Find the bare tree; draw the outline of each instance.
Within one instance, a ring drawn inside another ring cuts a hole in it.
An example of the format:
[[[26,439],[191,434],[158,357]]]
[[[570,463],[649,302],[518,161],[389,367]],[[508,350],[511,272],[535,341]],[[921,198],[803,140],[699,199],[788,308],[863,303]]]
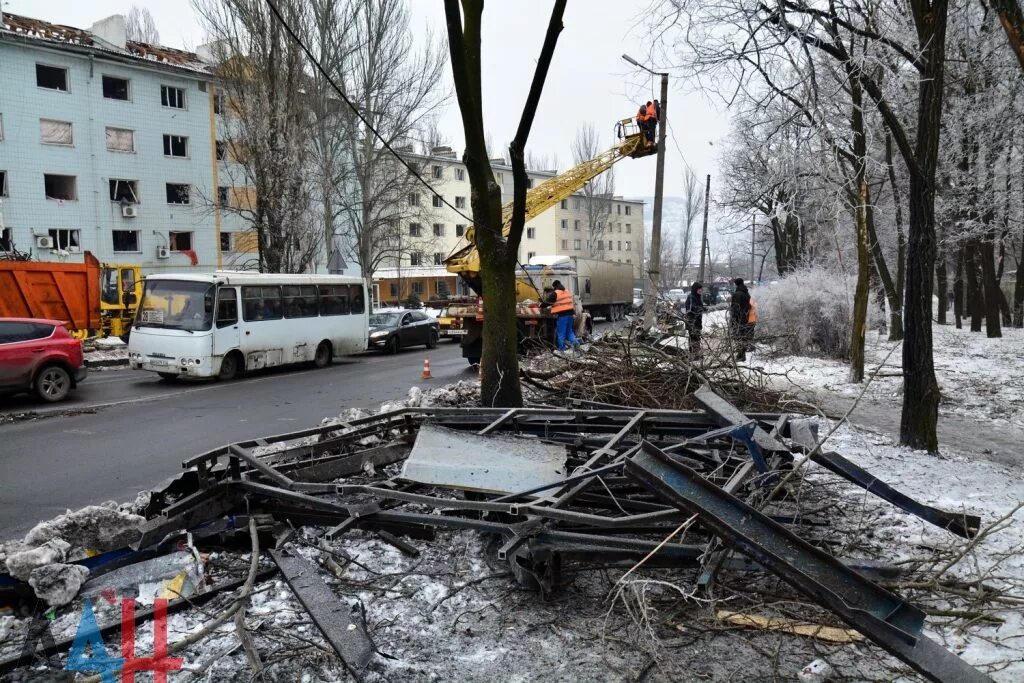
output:
[[[590,256],[597,256],[603,253],[604,242],[602,238],[610,229],[615,185],[614,168],[611,168],[585,185],[582,192],[589,239]],[[579,128],[571,145],[571,150],[574,164],[580,164],[593,158],[604,151],[597,128],[591,123],[586,123]]]
[[[235,213],[245,218],[256,230],[259,268],[262,272],[305,272],[321,251],[323,237],[310,219],[309,147],[308,138],[310,122],[308,96],[309,78],[305,66],[306,58],[272,10],[261,0],[193,0],[195,8],[207,32],[217,68],[219,87],[224,89],[220,128],[229,137],[225,142],[227,161],[225,175],[234,188],[227,202],[217,197],[223,211]],[[283,18],[299,35],[304,35],[308,26],[308,3],[298,0],[279,0],[275,6]]]
[[[484,0],[453,0],[444,1],[454,82],[466,140],[465,161],[470,181],[476,245],[479,253],[480,266],[478,287],[483,295],[486,314],[483,332],[481,399],[485,405],[514,407],[522,405],[518,358],[515,275],[519,249],[525,227],[527,180],[524,154],[552,57],[561,31],[566,0],[556,0],[550,19],[529,92],[515,136],[509,148],[514,182],[511,218],[506,235],[503,228],[500,186],[496,183],[488,158],[483,115],[483,93],[481,79],[481,28]]]
[[[370,281],[375,270],[386,264],[400,262],[403,256],[421,249],[412,225],[428,223],[429,196],[420,182],[384,145],[412,154],[417,130],[431,123],[448,94],[438,87],[446,63],[444,51],[429,34],[420,38],[425,48],[416,51],[408,8],[404,0],[379,0],[375,2],[353,1],[354,30],[359,40],[344,66],[346,94],[359,110],[362,119],[351,117],[344,132],[348,144],[343,154],[349,169],[350,186],[342,199],[352,259],[359,264],[363,277]],[[418,161],[409,156],[407,160],[421,175]],[[420,237],[428,237],[426,230],[420,228]]]
[[[692,248],[704,209],[704,185],[691,168],[687,166],[684,172],[682,189],[683,195],[683,221],[679,231],[678,246],[679,260],[684,273],[692,259]]]
[[[127,40],[149,44],[159,44],[159,34],[154,20],[148,8],[141,8],[134,4],[129,11],[126,21]]]

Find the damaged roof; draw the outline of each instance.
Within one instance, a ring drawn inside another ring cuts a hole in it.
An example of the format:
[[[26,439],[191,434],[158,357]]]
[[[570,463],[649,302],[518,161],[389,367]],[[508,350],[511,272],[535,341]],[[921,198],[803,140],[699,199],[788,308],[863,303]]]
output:
[[[196,53],[169,47],[129,40],[122,49],[104,40],[87,30],[15,14],[4,12],[0,26],[0,38],[12,36],[45,44],[52,47],[63,47],[72,46],[145,63],[154,63],[165,66],[209,74],[212,68]]]

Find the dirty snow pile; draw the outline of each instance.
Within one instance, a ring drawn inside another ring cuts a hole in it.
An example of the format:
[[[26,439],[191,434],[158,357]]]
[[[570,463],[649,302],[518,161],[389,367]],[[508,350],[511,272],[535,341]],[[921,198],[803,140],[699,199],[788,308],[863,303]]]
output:
[[[935,372],[942,395],[939,414],[956,415],[1010,427],[1024,428],[1024,329],[1004,328],[1002,338],[989,339],[982,333],[975,333],[949,325],[933,325],[933,340]],[[751,364],[776,375],[775,385],[782,390],[807,390],[855,398],[861,393],[864,385],[848,383],[849,366],[839,361],[801,356],[770,357],[763,354],[754,354]],[[873,331],[867,334],[865,375],[869,376],[878,368],[878,373],[867,390],[866,398],[896,404],[902,396],[901,353],[900,342],[889,342],[885,336]],[[879,369],[887,355],[889,360]]]
[[[8,542],[0,546],[0,561],[4,562],[7,572],[15,578],[30,583],[36,596],[52,606],[64,605],[73,600],[90,573],[86,567],[70,563],[92,552],[101,552],[122,548],[134,542],[145,519],[111,501],[99,506],[89,506],[73,512],[69,510],[52,520],[38,523],[21,541]]]
[[[88,363],[96,363],[111,364],[116,362],[127,361],[128,355],[128,347],[122,340],[116,337],[108,337],[106,338],[92,339],[83,343],[84,360]]]

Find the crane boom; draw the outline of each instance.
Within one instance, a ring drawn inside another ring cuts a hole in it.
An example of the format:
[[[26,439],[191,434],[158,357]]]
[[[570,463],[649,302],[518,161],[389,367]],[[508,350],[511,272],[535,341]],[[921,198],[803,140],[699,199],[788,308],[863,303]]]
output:
[[[656,146],[648,141],[643,133],[636,128],[631,119],[625,119],[617,124],[622,140],[613,147],[542,183],[527,192],[525,220],[533,218],[579,190],[596,177],[625,157],[638,158],[656,153]],[[445,262],[448,271],[460,275],[473,290],[479,292],[479,253],[476,246],[474,229],[471,225],[466,232],[466,238],[470,243],[449,256]],[[507,237],[511,227],[512,201],[503,205],[501,234]]]

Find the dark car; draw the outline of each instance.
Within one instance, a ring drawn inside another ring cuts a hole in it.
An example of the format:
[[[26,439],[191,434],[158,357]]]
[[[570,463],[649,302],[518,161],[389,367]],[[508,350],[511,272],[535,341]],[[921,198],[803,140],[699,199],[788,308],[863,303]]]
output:
[[[81,341],[72,337],[62,321],[24,318],[0,318],[0,392],[9,393],[32,392],[45,402],[56,402],[65,399],[70,391],[86,377],[87,370],[84,364]]]
[[[440,336],[438,321],[420,311],[412,310],[410,311],[382,312],[371,314],[369,320],[369,348],[383,351],[387,353],[396,353],[401,348],[422,344],[431,349],[436,347]]]

